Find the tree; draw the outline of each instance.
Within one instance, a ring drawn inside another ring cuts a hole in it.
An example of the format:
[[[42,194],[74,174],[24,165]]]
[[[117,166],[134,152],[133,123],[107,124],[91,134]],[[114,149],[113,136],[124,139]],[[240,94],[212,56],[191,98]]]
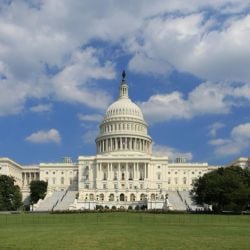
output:
[[[220,212],[224,210],[228,210],[238,212],[243,210],[247,208],[250,203],[250,173],[248,169],[243,169],[239,167],[230,167],[226,168],[220,168],[204,175],[197,180],[194,184],[192,192],[194,193],[194,200],[199,204],[203,204],[205,203],[213,206],[214,211]]]
[[[31,204],[37,203],[39,199],[43,199],[45,197],[47,190],[48,183],[44,181],[36,180],[35,180],[30,183],[30,191],[31,193],[30,198]]]
[[[0,210],[3,211],[10,211],[17,210],[22,204],[22,197],[21,192],[19,186],[15,185],[15,181],[13,177],[8,176],[4,175],[0,175]]]

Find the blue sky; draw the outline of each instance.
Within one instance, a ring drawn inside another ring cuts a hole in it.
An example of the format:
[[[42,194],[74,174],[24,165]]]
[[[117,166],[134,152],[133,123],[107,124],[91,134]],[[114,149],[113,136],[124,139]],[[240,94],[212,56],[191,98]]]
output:
[[[75,161],[79,155],[95,155],[94,140],[98,132],[98,126],[109,104],[117,98],[122,69],[126,69],[130,96],[142,109],[149,126],[149,132],[154,141],[154,152],[158,155],[166,155],[173,159],[178,156],[187,157],[190,161],[207,162],[214,165],[225,164],[239,156],[249,156],[250,140],[250,1],[236,0],[232,1],[222,0],[212,1],[204,0],[176,1],[168,0],[142,1],[113,1],[76,1],[56,0],[12,1],[0,0],[0,156],[9,157],[23,164],[60,161],[63,156],[71,156]]]

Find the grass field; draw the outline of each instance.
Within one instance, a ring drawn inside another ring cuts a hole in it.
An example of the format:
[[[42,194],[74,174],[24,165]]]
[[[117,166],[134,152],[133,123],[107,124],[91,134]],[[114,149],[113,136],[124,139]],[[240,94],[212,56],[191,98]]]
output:
[[[0,215],[0,249],[186,249],[250,249],[250,216],[208,215],[176,214],[155,214],[118,212],[116,213],[96,213],[74,214],[12,214]]]

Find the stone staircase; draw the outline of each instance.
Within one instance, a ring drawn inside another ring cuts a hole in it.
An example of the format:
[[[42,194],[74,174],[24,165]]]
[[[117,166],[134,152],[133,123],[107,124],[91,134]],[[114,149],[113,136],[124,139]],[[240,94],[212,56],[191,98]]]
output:
[[[77,192],[78,191],[71,191],[67,190],[61,199],[61,201],[60,199],[56,205],[53,210],[56,211],[63,211],[68,210],[70,205],[74,202]]]
[[[185,202],[178,193],[177,191],[168,191],[168,201],[172,208],[172,210],[185,211],[187,210],[187,206],[186,206]]]
[[[203,210],[204,208],[202,206],[198,205],[192,200],[192,196],[189,191],[179,191],[179,194],[182,198],[190,210],[194,211],[199,210]]]
[[[47,195],[44,200],[40,200],[36,205],[34,208],[34,211],[52,211],[55,206],[62,198],[65,193],[65,191],[54,191],[51,195]]]

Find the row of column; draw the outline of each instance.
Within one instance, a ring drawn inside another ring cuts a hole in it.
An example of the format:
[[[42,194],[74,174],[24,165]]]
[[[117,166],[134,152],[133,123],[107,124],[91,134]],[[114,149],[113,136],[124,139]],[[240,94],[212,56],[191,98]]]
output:
[[[35,180],[39,180],[39,173],[37,172],[31,173],[33,172],[23,172],[22,175],[22,180],[23,186],[29,185],[31,181]]]
[[[149,153],[151,152],[151,142],[147,140],[143,139],[127,137],[118,137],[114,138],[111,138],[103,139],[97,142],[97,149],[98,153],[110,152],[112,151],[123,150],[127,150],[131,151],[134,150]]]
[[[118,180],[122,180],[126,181],[131,180],[143,180],[148,177],[148,163],[97,163],[97,169],[96,176],[97,180],[113,180],[111,181]]]

